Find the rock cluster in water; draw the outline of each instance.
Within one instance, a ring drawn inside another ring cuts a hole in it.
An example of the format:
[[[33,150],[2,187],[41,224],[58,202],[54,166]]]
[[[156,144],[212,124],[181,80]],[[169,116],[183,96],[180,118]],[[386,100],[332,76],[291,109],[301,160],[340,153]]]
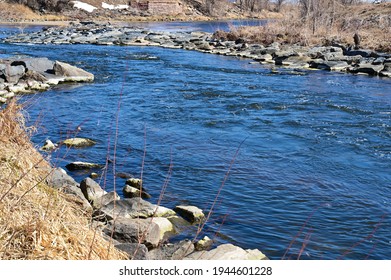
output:
[[[246,250],[231,244],[224,244],[212,249],[213,241],[207,237],[194,242],[186,239],[175,243],[166,242],[169,238],[193,226],[195,239],[197,239],[197,227],[205,221],[205,216],[201,210],[194,206],[178,205],[174,210],[148,202],[139,196],[121,199],[115,191],[107,192],[95,181],[88,177],[78,183],[61,168],[55,168],[47,179],[48,185],[77,197],[81,202],[82,207],[87,211],[92,211],[93,225],[105,238],[112,240],[116,248],[126,252],[130,259],[145,260],[213,259],[258,260],[268,259],[263,253],[256,249],[252,250]],[[140,180],[134,179],[128,182],[134,187],[142,189]]]
[[[66,63],[58,61],[52,61],[46,58],[18,57],[14,57],[12,58],[4,59],[0,60],[0,104],[6,102],[7,98],[13,97],[15,93],[23,93],[46,90],[47,89],[54,85],[65,82],[86,82],[94,80],[94,75],[81,69]]]
[[[56,27],[46,28],[39,32],[26,34],[21,34],[5,39],[5,42],[14,43],[53,44],[85,44],[108,45],[155,46],[170,48],[179,48],[229,56],[234,56],[253,59],[256,63],[269,64],[297,69],[304,69],[308,68],[347,72],[361,74],[391,77],[391,54],[375,52],[371,50],[353,49],[340,45],[313,47],[306,47],[295,45],[282,45],[276,42],[266,46],[258,44],[250,44],[242,39],[230,41],[219,38],[210,33],[202,32],[157,32],[139,28],[106,24],[100,24],[92,22],[85,22],[78,24],[72,24],[66,27]]]

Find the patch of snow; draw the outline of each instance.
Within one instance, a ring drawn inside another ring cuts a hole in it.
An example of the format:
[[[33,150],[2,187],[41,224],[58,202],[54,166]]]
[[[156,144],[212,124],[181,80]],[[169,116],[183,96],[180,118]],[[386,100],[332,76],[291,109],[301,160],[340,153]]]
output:
[[[87,3],[86,3],[79,1],[73,1],[70,3],[73,3],[74,8],[76,8],[84,10],[91,13],[92,12],[96,9],[97,9],[97,8]]]
[[[108,4],[104,2],[102,2],[102,8],[113,10],[116,9],[127,9],[130,7],[127,5],[114,5]]]

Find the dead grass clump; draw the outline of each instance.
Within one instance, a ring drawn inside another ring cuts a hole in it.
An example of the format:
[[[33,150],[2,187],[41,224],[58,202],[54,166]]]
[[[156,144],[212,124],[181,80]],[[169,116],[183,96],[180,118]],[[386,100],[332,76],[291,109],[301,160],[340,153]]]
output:
[[[59,192],[45,184],[45,180],[51,169],[49,165],[33,146],[29,139],[29,135],[34,129],[25,127],[24,118],[19,105],[15,101],[11,101],[6,108],[0,111],[0,246],[0,259],[54,259],[58,260],[67,259],[125,259],[124,255],[112,247],[98,232],[93,230],[91,226],[91,214],[82,208],[82,203],[76,197]]]

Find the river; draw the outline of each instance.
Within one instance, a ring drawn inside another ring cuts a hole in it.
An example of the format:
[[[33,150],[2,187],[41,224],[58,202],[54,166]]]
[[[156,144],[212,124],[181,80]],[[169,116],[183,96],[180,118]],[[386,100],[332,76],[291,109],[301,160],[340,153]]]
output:
[[[104,164],[108,156],[111,161],[107,174],[100,182],[108,191],[115,189],[121,195],[124,179],[114,179],[113,172],[127,172],[139,177],[142,172],[145,189],[153,196],[151,202],[156,203],[165,189],[161,205],[172,207],[179,204],[191,204],[208,211],[215,200],[213,211],[203,234],[215,239],[217,244],[229,242],[244,248],[259,249],[272,259],[391,259],[391,79],[320,71],[305,71],[297,72],[285,69],[271,71],[270,67],[252,63],[248,60],[189,51],[151,47],[133,47],[78,45],[14,45],[0,44],[0,56],[19,55],[43,56],[73,64],[95,74],[95,82],[86,84],[60,85],[48,91],[21,97],[31,121],[39,129],[32,139],[37,146],[41,146],[47,138],[57,142],[74,135],[95,139],[98,143],[94,147],[83,149],[68,149],[62,148],[50,155],[53,164],[62,167],[73,161],[86,161]],[[11,27],[1,27],[2,36],[21,30]],[[69,173],[79,181],[89,174]],[[191,238],[194,234],[193,229],[180,236]]]

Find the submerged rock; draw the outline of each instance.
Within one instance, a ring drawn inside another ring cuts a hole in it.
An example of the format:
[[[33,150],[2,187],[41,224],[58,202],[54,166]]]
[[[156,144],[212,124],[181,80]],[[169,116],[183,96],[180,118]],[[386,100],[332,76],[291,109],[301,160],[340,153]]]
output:
[[[68,170],[72,171],[79,170],[93,169],[102,168],[103,166],[104,165],[94,163],[82,162],[74,162],[70,163],[65,166]]]
[[[96,144],[96,141],[92,140],[93,139],[85,138],[76,137],[74,138],[70,138],[63,141],[61,143],[69,147],[75,147],[79,148],[84,147],[88,147],[92,146]]]
[[[45,151],[51,151],[57,148],[57,145],[52,142],[52,141],[48,139],[44,142],[46,143],[40,148],[40,150]]]

